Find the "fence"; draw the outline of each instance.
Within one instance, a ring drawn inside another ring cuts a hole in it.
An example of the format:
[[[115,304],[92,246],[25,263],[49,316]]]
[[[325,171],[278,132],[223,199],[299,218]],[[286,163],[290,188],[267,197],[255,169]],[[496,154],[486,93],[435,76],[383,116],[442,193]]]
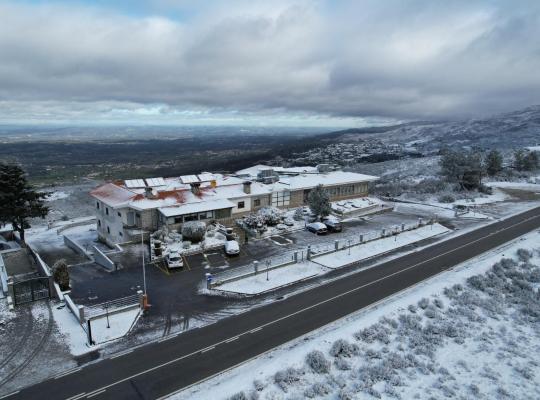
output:
[[[415,224],[404,224],[388,229],[382,229],[378,232],[372,232],[359,234],[342,239],[309,246],[305,249],[301,249],[290,252],[277,257],[270,258],[254,264],[226,270],[212,276],[212,282],[208,283],[209,288],[213,288],[222,284],[239,280],[267,270],[277,269],[292,264],[309,260],[315,257],[367,243],[382,238],[396,235],[402,232],[413,230],[426,225],[436,222],[432,220],[425,222],[420,218]]]
[[[89,320],[101,317],[102,316],[119,312],[129,308],[140,307],[140,294],[136,294],[121,298],[99,304],[84,307],[84,315],[86,320]]]
[[[78,243],[67,235],[63,235],[64,244],[68,247],[75,251],[77,253],[84,256],[89,259],[92,260],[92,258],[90,254]]]

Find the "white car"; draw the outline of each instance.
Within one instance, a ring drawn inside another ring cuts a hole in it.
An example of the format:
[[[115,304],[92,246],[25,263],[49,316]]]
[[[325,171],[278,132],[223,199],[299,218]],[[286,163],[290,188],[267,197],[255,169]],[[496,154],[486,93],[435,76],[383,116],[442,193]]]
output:
[[[181,255],[176,251],[171,251],[167,256],[167,264],[169,269],[182,268],[183,266],[183,261]]]
[[[240,252],[239,243],[235,240],[229,240],[227,241],[226,241],[224,246],[224,250],[227,255],[238,255]]]

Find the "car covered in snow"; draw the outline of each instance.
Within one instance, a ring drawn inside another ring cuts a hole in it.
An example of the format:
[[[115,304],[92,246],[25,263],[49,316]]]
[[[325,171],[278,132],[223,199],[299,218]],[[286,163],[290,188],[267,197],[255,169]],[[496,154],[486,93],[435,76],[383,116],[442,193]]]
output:
[[[329,232],[341,232],[343,229],[341,222],[336,218],[328,218],[323,221],[323,222]]]
[[[238,255],[240,252],[239,243],[235,240],[227,240],[224,245],[224,250],[226,254],[231,256],[234,255]]]
[[[312,232],[318,235],[322,235],[327,233],[327,228],[325,224],[321,222],[313,222],[309,224],[307,224],[306,229],[311,232]]]
[[[167,254],[166,261],[167,259],[167,265],[169,269],[183,268],[183,260],[179,252],[175,251],[172,251]]]
[[[290,227],[290,226],[294,226],[294,219],[293,219],[289,217],[288,217],[283,220],[283,224]]]

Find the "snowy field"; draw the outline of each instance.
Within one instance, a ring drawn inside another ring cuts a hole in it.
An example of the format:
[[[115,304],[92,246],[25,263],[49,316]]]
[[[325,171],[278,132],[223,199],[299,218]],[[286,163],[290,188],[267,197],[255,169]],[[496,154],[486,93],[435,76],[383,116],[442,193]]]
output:
[[[351,399],[437,399],[441,398],[484,399],[527,399],[540,398],[540,390],[537,384],[540,371],[540,291],[540,232],[533,232],[469,261],[368,308],[279,347],[218,376],[170,397],[175,400],[219,398],[226,399],[302,399],[306,398]]]
[[[435,223],[431,225],[425,226],[409,231],[404,232],[392,237],[388,237],[375,240],[366,243],[318,257],[314,258],[314,262],[330,268],[338,268],[392,251],[417,242],[449,232],[451,231],[444,226]]]

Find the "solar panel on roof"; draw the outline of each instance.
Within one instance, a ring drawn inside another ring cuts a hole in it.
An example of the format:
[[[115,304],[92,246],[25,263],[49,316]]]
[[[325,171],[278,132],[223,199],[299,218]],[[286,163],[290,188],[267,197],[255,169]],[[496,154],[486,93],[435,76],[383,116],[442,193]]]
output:
[[[163,178],[159,177],[160,178],[147,178],[146,181],[147,185],[151,187],[165,186],[165,182]]]
[[[184,175],[186,176],[181,176],[180,178],[182,182],[182,183],[186,184],[199,182],[199,180],[197,176],[195,175]]]
[[[198,178],[201,182],[207,182],[211,181],[215,179],[215,176],[212,174],[200,174],[199,173]]]
[[[146,185],[143,179],[133,179],[131,180],[126,180],[125,183],[126,187],[129,188],[141,188],[146,187]]]

